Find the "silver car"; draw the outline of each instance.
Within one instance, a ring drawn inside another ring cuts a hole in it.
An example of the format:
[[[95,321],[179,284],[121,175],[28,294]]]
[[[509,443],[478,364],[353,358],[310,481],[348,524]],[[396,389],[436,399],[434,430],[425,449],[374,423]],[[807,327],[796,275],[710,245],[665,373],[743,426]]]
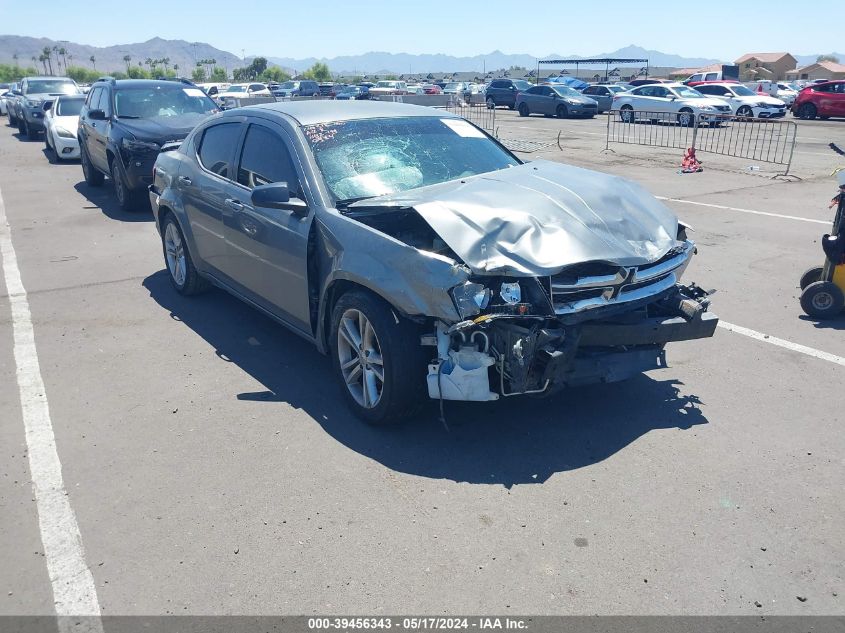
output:
[[[183,295],[195,294],[214,284],[246,301],[313,343],[332,358],[334,375],[353,412],[371,424],[398,420],[427,399],[485,401],[520,394],[548,395],[568,386],[620,380],[665,365],[665,343],[712,336],[718,319],[707,311],[707,293],[679,281],[695,249],[671,211],[636,184],[616,177],[543,160],[524,164],[497,141],[462,118],[432,108],[385,102],[322,101],[260,105],[221,113],[199,124],[178,149],[158,155],[150,197],[172,286]]]

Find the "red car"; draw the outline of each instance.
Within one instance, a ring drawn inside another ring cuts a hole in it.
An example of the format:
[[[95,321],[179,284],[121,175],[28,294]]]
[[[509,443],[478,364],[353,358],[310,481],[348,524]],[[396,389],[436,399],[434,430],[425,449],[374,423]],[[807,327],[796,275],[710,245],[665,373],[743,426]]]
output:
[[[442,90],[439,86],[432,84],[425,84],[422,86],[425,94],[441,94]]]
[[[793,104],[791,109],[794,116],[807,120],[811,120],[817,117],[824,119],[831,117],[845,117],[845,80],[840,80],[808,85],[801,91]]]

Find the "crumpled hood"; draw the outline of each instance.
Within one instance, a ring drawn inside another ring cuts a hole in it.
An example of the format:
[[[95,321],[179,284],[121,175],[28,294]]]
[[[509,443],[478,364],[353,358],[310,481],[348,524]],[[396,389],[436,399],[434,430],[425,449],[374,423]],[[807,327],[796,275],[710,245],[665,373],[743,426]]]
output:
[[[182,140],[201,122],[206,119],[208,115],[197,113],[190,113],[177,116],[164,116],[141,119],[118,119],[123,127],[139,140],[155,142],[159,143],[172,140]]]
[[[360,201],[350,207],[413,207],[475,274],[551,275],[572,264],[593,261],[602,261],[624,266],[638,266],[658,259],[676,244],[677,219],[671,211],[640,186],[628,180],[598,172],[547,161],[536,161],[519,166],[435,185]]]

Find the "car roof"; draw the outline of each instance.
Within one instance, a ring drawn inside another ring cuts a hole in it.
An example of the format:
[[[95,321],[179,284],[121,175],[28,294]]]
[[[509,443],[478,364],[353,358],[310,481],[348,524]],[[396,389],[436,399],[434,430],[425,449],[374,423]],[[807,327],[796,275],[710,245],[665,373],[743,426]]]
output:
[[[92,87],[98,87],[97,84],[112,84],[119,88],[127,88],[148,86],[152,85],[169,86],[175,86],[192,87],[177,80],[165,80],[143,79],[122,79],[118,80],[104,79],[93,82]]]
[[[28,80],[41,79],[57,80],[74,81],[70,77],[62,76],[54,76],[46,75],[42,76],[31,76],[23,77],[20,81]]]
[[[446,111],[425,106],[383,101],[345,101],[321,100],[317,101],[281,102],[249,106],[245,108],[280,113],[295,119],[300,125],[306,126],[321,123],[381,118],[411,117],[460,118]],[[243,112],[244,108],[227,111],[232,113]]]

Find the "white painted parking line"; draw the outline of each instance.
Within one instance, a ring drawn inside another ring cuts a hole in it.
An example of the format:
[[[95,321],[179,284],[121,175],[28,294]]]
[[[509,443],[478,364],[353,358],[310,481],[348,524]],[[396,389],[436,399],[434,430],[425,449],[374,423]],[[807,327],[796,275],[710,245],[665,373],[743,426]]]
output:
[[[775,213],[734,207],[721,205],[660,196],[654,196],[659,200],[691,205],[700,206],[718,209],[779,218],[828,225],[832,223],[828,220],[823,220]]]
[[[758,340],[792,351],[800,353],[845,367],[845,357],[839,356],[772,336],[747,328],[722,321],[717,324],[721,328]]]
[[[85,561],[84,549],[78,524],[63,482],[61,463],[57,452],[46,392],[40,368],[27,294],[22,282],[1,191],[0,193],[0,255],[11,309],[14,351],[17,379],[30,469],[44,554],[51,583],[60,630],[86,631],[102,633],[101,613],[92,574]],[[62,616],[97,616],[79,622]]]

